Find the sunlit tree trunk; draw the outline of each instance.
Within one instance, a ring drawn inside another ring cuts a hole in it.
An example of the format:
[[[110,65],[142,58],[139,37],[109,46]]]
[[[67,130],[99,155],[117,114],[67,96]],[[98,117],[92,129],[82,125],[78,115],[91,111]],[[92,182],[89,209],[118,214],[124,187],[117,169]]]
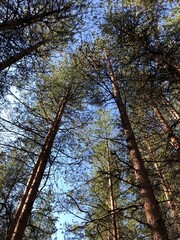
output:
[[[168,236],[164,222],[162,218],[159,206],[157,200],[155,199],[154,192],[151,185],[146,168],[145,168],[143,160],[136,141],[134,133],[132,129],[131,124],[128,117],[125,106],[121,97],[120,93],[114,73],[112,67],[111,63],[106,50],[105,51],[105,55],[110,76],[111,82],[112,82],[113,92],[116,102],[118,108],[120,113],[122,124],[124,130],[124,134],[127,142],[127,146],[132,160],[135,176],[136,179],[139,185],[140,197],[143,204],[146,217],[147,223],[151,231],[152,239],[155,240],[169,240]]]
[[[149,143],[148,144],[148,148],[150,156],[153,161],[154,166],[157,172],[160,177],[161,182],[165,197],[166,197],[167,202],[168,206],[171,210],[173,213],[172,215],[174,215],[174,210],[175,211],[174,207],[174,203],[172,201],[171,203],[172,198],[171,194],[172,195],[171,191],[170,186],[169,187],[167,183],[166,183],[164,175],[161,170],[159,165],[156,160],[156,158],[153,152]]]
[[[173,149],[179,150],[180,148],[180,144],[179,139],[172,134],[171,131],[170,127],[168,125],[165,120],[160,111],[156,105],[154,101],[147,96],[147,98],[149,101],[149,103],[152,108],[158,119],[162,125],[164,131],[167,136],[168,136],[170,144],[175,148]]]
[[[170,101],[169,101],[164,97],[163,96],[162,101],[166,106],[169,112],[175,121],[176,120],[180,120],[180,116]]]
[[[62,117],[68,98],[68,92],[62,99],[59,106],[56,116],[53,122],[52,123],[48,133],[45,139],[44,144],[41,149],[41,151],[33,169],[30,176],[25,189],[22,197],[16,212],[12,226],[10,230],[6,239],[9,240],[21,240],[23,236],[32,208],[38,192],[38,189],[40,185],[51,151],[55,137],[58,131],[59,126],[61,122]]]
[[[111,160],[112,162],[109,150],[108,141],[109,140],[106,140],[106,149],[107,153],[108,167],[109,181],[108,179],[109,189],[110,206],[110,210],[112,215],[112,224],[113,228],[112,231],[113,235],[112,240],[118,240],[118,235],[117,222],[115,210],[115,203],[114,196],[113,183],[113,179],[111,165]],[[105,138],[107,139],[107,137]]]

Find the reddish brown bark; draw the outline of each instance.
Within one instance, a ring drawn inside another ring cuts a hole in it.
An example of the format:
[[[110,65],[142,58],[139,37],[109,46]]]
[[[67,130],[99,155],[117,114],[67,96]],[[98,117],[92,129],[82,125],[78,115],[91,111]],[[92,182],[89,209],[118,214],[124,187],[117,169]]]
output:
[[[161,123],[165,133],[168,136],[170,144],[175,148],[173,149],[180,150],[180,144],[179,139],[174,136],[171,132],[171,130],[167,123],[166,122],[160,111],[157,107],[154,101],[147,96],[147,98],[149,101],[149,103],[157,117],[160,122]]]
[[[136,179],[139,185],[140,197],[143,204],[145,214],[147,223],[151,231],[152,239],[155,240],[169,240],[168,236],[164,222],[161,215],[160,209],[158,203],[155,198],[154,193],[148,175],[146,168],[145,168],[143,160],[137,144],[133,130],[122,99],[120,93],[114,73],[111,64],[110,60],[106,51],[105,50],[105,55],[108,69],[110,74],[110,78],[112,83],[113,91],[117,106],[119,110],[120,114],[125,137],[127,142],[127,146],[132,160],[135,176]]]
[[[63,98],[61,102],[55,118],[51,125],[51,126],[45,140],[38,158],[30,176],[25,189],[19,205],[16,212],[14,219],[13,224],[10,230],[6,239],[9,240],[21,240],[23,236],[28,220],[30,214],[35,200],[37,195],[39,186],[43,177],[44,172],[50,155],[54,140],[58,130],[60,124],[64,109],[66,105],[68,98],[68,94],[66,94]]]

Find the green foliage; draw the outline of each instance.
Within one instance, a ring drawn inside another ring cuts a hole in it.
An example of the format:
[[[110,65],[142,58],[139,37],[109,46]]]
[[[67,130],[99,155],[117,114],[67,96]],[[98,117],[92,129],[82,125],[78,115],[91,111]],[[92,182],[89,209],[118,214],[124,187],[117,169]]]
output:
[[[68,43],[74,40],[74,34],[82,27],[83,21],[83,11],[88,8],[88,2],[83,0],[81,1],[62,1],[56,0],[52,2],[44,1],[16,0],[10,3],[5,0],[0,3],[1,14],[0,15],[0,29],[1,49],[0,70],[2,73],[2,83],[1,88],[9,87],[9,85],[18,85],[21,83],[24,87],[30,75],[36,71],[36,70],[45,72],[46,62],[51,60],[49,57],[53,54],[55,50],[62,51]]]
[[[48,240],[52,239],[52,235],[57,231],[55,224],[57,222],[57,218],[54,217],[55,207],[53,201],[54,196],[53,195],[50,190],[47,190],[47,193],[43,194],[38,197],[36,201],[34,210],[32,211],[31,216],[29,220],[28,226],[27,226],[24,239],[41,240]]]
[[[42,43],[30,53],[11,64],[1,72],[4,83],[16,83],[18,93],[14,98],[9,96],[1,106],[0,124],[1,129],[0,172],[0,238],[4,239],[10,226],[17,204],[20,199],[25,185],[39,153],[50,125],[54,119],[63,95],[68,94],[68,99],[59,131],[55,138],[45,173],[26,230],[24,239],[51,239],[56,230],[57,212],[65,211],[72,214],[77,220],[71,224],[67,224],[66,239],[112,239],[114,228],[114,218],[117,229],[118,239],[151,239],[143,211],[143,204],[139,198],[138,191],[139,187],[133,177],[133,171],[116,105],[117,100],[114,95],[110,74],[105,56],[105,49],[108,53],[114,73],[140,150],[156,197],[162,210],[163,217],[171,240],[178,237],[177,221],[178,203],[178,192],[179,154],[171,145],[169,140],[172,135],[179,139],[179,69],[178,65],[179,15],[177,1],[142,1],[138,0],[126,1],[98,1],[97,6],[102,6],[95,23],[101,15],[101,21],[97,27],[100,34],[87,37],[72,47],[74,51],[69,54],[62,54],[62,47],[65,51],[72,51],[64,48],[73,38],[74,34],[82,23],[83,9],[87,10],[86,1],[40,1],[21,1],[17,0],[0,2],[1,19],[0,24],[0,35],[2,52],[1,57],[1,66],[9,59],[42,41]],[[164,131],[163,124],[158,118],[150,101],[154,102],[170,129],[168,133]],[[61,60],[56,61],[53,55],[58,56],[61,54]]]

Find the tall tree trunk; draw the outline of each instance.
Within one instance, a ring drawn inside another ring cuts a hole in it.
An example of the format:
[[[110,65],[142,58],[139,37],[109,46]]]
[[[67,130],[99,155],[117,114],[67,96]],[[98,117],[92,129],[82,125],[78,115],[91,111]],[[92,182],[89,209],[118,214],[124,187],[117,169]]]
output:
[[[112,240],[118,240],[118,237],[117,222],[115,210],[115,202],[114,197],[113,180],[112,174],[111,161],[112,161],[111,158],[109,150],[108,142],[107,137],[106,135],[106,149],[107,153],[108,167],[108,171],[109,177],[108,181],[109,187],[109,194],[110,204],[110,208],[112,216],[112,225],[113,227],[112,231],[113,235]]]
[[[120,93],[117,83],[107,51],[105,51],[105,55],[107,63],[107,66],[109,71],[113,89],[113,91],[117,106],[119,110],[120,114],[125,137],[127,142],[127,146],[132,160],[135,176],[136,179],[139,185],[140,197],[143,204],[146,217],[147,223],[151,231],[152,239],[155,240],[169,240],[168,236],[164,222],[162,218],[158,203],[155,198],[153,189],[150,182],[146,168],[145,168],[143,160],[136,141],[135,136],[133,131],[122,99]]]
[[[43,176],[51,151],[55,137],[58,131],[59,126],[61,122],[62,117],[68,98],[68,92],[62,99],[59,106],[56,116],[53,122],[52,123],[48,133],[45,139],[44,144],[41,149],[39,156],[32,171],[28,181],[22,197],[16,212],[12,226],[10,230],[6,239],[9,240],[21,240],[23,236],[28,220],[30,214],[35,200],[37,195],[39,186],[43,177]]]
[[[156,105],[154,101],[147,96],[147,98],[149,101],[149,103],[152,108],[158,119],[162,125],[164,131],[167,136],[168,136],[170,144],[172,145],[174,149],[179,150],[180,150],[180,142],[178,138],[174,136],[171,132],[172,132],[170,128],[166,122],[160,111]]]

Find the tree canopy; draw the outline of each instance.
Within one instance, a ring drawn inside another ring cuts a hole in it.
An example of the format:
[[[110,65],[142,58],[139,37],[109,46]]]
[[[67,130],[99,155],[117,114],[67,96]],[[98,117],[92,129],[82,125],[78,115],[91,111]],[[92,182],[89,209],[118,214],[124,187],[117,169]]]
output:
[[[0,151],[0,239],[5,240],[16,240],[27,239],[38,240],[61,239],[59,225],[60,220],[65,222],[61,228],[64,233],[64,239],[82,239],[113,240],[144,239],[161,240],[180,239],[179,210],[179,188],[180,129],[179,86],[180,81],[179,52],[179,22],[178,1],[111,1],[15,0],[11,1],[3,0],[0,4],[0,70],[1,74]],[[67,221],[66,216],[71,216],[72,221]]]

